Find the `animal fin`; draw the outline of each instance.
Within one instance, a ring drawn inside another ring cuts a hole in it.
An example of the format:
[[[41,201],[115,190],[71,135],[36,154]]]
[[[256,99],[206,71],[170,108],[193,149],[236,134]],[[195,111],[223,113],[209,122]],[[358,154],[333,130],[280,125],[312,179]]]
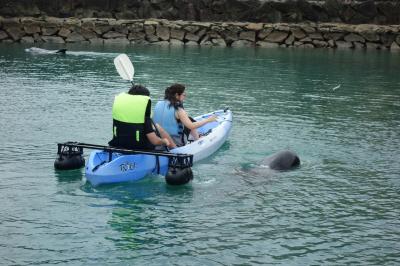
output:
[[[58,54],[65,54],[67,50],[68,49],[60,49],[55,52]]]

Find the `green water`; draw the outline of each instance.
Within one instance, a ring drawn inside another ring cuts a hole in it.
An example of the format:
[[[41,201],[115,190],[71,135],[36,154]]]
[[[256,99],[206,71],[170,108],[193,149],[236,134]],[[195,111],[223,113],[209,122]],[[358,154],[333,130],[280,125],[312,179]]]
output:
[[[0,181],[0,265],[7,265],[255,265],[259,264],[290,265],[400,265],[400,161],[400,53],[375,52],[319,50],[198,48],[70,46],[71,54],[65,56],[33,55],[24,52],[24,45],[0,45]],[[120,79],[113,65],[112,59],[122,52],[127,53],[134,63],[137,82],[144,84],[150,89],[154,100],[161,98],[164,88],[175,81],[188,85],[186,108],[190,114],[195,115],[230,106],[234,116],[233,128],[227,143],[213,156],[194,166],[194,181],[182,187],[168,187],[160,177],[150,177],[139,182],[94,188],[85,182],[83,171],[56,172],[53,168],[57,143],[70,140],[104,145],[111,138],[111,107],[114,94],[127,90],[129,85]],[[303,166],[291,172],[248,174],[246,170],[255,167],[262,158],[280,150],[288,148],[297,151]]]

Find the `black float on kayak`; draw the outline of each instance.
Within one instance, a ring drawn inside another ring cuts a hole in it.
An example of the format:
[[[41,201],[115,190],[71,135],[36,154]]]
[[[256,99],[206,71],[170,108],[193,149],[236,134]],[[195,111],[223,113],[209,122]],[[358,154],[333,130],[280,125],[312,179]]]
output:
[[[181,185],[185,184],[189,182],[193,179],[193,173],[190,167],[186,167],[187,163],[184,160],[184,158],[176,157],[171,159],[170,158],[168,172],[165,177],[166,183],[170,185]]]
[[[59,170],[67,170],[78,169],[84,166],[85,164],[85,160],[83,157],[83,147],[70,146],[62,145],[58,145],[58,153],[57,151],[58,156],[55,161],[54,163],[54,167]]]

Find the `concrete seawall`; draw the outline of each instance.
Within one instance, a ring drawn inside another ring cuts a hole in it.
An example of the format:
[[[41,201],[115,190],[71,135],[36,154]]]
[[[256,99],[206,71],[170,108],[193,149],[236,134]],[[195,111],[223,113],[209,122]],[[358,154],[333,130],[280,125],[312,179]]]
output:
[[[338,23],[262,23],[240,22],[211,22],[173,21],[162,19],[148,19],[126,20],[91,18],[67,18],[45,17],[40,18],[28,17],[18,17],[8,18],[0,17],[0,42],[5,43],[19,42],[24,43],[55,43],[59,44],[74,43],[119,44],[123,45],[138,44],[175,45],[238,47],[244,46],[249,47],[284,47],[364,49],[379,49],[395,51],[400,51],[400,25],[377,25],[365,24],[353,25]]]

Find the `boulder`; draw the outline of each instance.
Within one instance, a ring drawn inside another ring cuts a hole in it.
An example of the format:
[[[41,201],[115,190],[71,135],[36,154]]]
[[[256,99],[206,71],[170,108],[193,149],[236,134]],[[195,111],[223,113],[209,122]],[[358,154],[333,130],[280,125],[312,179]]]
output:
[[[258,41],[256,44],[256,46],[262,47],[265,48],[278,48],[279,46],[279,44],[278,43],[274,43],[262,41]]]
[[[246,40],[236,40],[238,41],[234,41],[231,43],[231,47],[250,47],[254,46],[254,42],[253,42]]]
[[[72,32],[66,39],[66,42],[74,43],[77,42],[81,42],[85,41],[85,38],[80,34],[76,32]]]
[[[400,46],[395,42],[394,41],[390,47],[390,50],[393,51],[400,51]]]
[[[64,39],[58,36],[42,36],[41,38],[44,42],[48,43],[52,43],[61,44],[65,43]]]
[[[170,29],[167,27],[159,25],[157,25],[156,28],[156,34],[161,40],[166,41],[170,39]]]
[[[45,26],[47,27],[42,27],[41,31],[42,33],[42,35],[47,36],[55,35],[59,30],[57,27],[49,27]]]
[[[352,33],[351,33],[344,36],[344,40],[347,42],[356,42],[365,43],[365,39],[359,35]]]
[[[273,31],[272,33],[267,36],[264,40],[268,42],[276,43],[280,43],[284,41],[288,36],[288,34],[287,32],[277,31]]]
[[[254,31],[242,31],[244,32],[240,32],[239,37],[239,39],[251,41],[251,42],[255,42],[256,34]]]
[[[35,33],[39,33],[40,31],[40,26],[34,25],[26,25],[28,26],[24,26],[24,29],[25,33],[29,34],[31,35]]]
[[[353,48],[353,44],[351,42],[341,41],[336,41],[336,47],[339,49],[346,49]]]
[[[197,35],[192,33],[186,33],[185,38],[183,38],[187,41],[192,41],[197,43],[200,39],[201,38]]]
[[[185,43],[181,40],[175,39],[170,39],[170,44],[174,46],[183,46],[184,44]]]
[[[114,31],[110,31],[102,35],[103,38],[108,39],[123,38],[127,37],[125,36],[127,35]]]
[[[5,31],[9,34],[7,35],[11,36],[12,40],[17,41],[19,41],[25,34],[25,33],[20,27],[16,27],[12,26],[12,27],[5,28]]]
[[[170,33],[170,37],[171,39],[175,39],[178,40],[183,41],[185,33],[183,30],[177,29],[171,29]]]
[[[8,38],[8,35],[5,31],[1,30],[0,31],[0,40],[3,40]]]
[[[247,28],[245,29],[252,31],[259,31],[263,29],[263,24],[261,23],[250,23],[244,27]]]
[[[23,37],[22,37],[20,41],[22,42],[20,43],[34,43],[35,41],[33,37],[31,36],[25,36]]]
[[[295,38],[299,40],[305,38],[306,36],[305,32],[301,29],[296,27],[297,28],[292,28],[291,31]]]

